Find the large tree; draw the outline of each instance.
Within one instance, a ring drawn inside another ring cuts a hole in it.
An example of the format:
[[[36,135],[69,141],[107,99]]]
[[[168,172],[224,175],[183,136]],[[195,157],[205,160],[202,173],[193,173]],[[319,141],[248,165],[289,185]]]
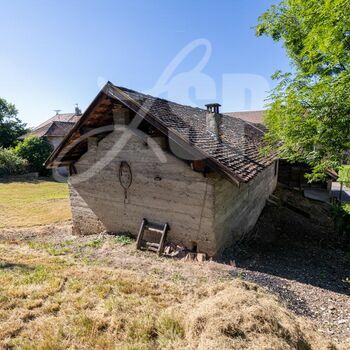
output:
[[[270,36],[273,40],[282,42],[292,63],[292,73],[280,72],[275,73],[274,78],[278,80],[277,86],[271,93],[268,110],[265,116],[265,121],[269,129],[267,140],[270,148],[278,149],[282,157],[289,160],[306,162],[311,165],[313,170],[309,177],[311,181],[324,178],[324,170],[328,168],[337,168],[342,164],[349,162],[350,136],[350,0],[284,0],[280,4],[271,6],[265,13],[260,16],[256,31],[258,36],[265,35]]]
[[[13,104],[9,103],[4,99],[0,98],[0,147],[8,148],[14,146],[17,142],[19,137],[24,134],[27,130],[25,124],[21,122],[17,116],[18,112]]]

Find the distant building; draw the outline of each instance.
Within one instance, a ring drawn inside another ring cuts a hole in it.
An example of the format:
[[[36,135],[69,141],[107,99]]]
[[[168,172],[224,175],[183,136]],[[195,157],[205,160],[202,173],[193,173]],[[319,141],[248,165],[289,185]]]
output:
[[[63,139],[69,132],[80,118],[82,113],[78,106],[76,105],[74,113],[57,113],[52,117],[39,125],[20,138],[24,139],[30,136],[36,136],[40,138],[44,138],[53,145],[54,148],[56,149]]]
[[[224,113],[227,115],[241,119],[256,126],[257,127],[263,130],[266,130],[266,127],[264,125],[264,110],[259,110],[257,111],[250,111],[232,112]]]

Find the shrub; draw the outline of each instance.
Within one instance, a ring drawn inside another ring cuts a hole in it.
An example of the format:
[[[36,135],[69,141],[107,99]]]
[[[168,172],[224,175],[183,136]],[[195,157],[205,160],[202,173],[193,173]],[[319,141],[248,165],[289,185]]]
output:
[[[43,139],[35,136],[32,136],[25,139],[16,146],[15,151],[17,155],[28,161],[29,167],[31,171],[39,172],[40,175],[45,175],[49,172],[43,165],[45,161],[49,156],[53,150],[53,147],[50,143]]]
[[[338,173],[339,175],[338,182],[342,183],[346,186],[350,186],[350,166],[348,165],[344,165],[340,167]]]
[[[335,224],[335,229],[337,233],[339,236],[342,246],[346,249],[350,247],[350,206],[345,204],[346,205],[333,205],[332,212]]]
[[[23,159],[15,153],[12,149],[8,149],[2,148],[0,146],[0,176],[14,175],[26,173],[28,165],[27,161]]]
[[[120,234],[114,238],[114,242],[123,246],[126,245],[133,243],[134,240],[133,239],[130,235],[131,234],[125,233],[127,234]]]

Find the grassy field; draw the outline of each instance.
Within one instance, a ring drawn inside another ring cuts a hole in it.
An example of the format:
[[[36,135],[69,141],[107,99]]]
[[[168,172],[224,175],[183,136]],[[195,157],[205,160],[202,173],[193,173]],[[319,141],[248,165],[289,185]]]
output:
[[[0,349],[36,349],[41,350],[86,349],[155,350],[166,349],[211,350],[246,349],[255,350],[266,349],[303,350],[338,349],[319,335],[310,323],[293,315],[275,298],[257,286],[244,282],[241,278],[232,279],[229,273],[214,263],[192,264],[159,257],[153,254],[135,251],[134,242],[127,237],[75,237],[58,239],[45,236],[46,241],[18,241],[14,239],[0,242]]]
[[[16,182],[0,183],[0,228],[19,227],[26,227],[53,223],[65,221],[71,218],[68,195],[68,189],[67,184],[59,183],[51,181],[30,181],[26,182]]]
[[[70,225],[66,223],[53,226],[35,226],[65,221],[70,218],[67,185],[53,182],[38,181],[4,183],[0,184],[0,349],[49,350],[73,349],[86,350],[157,350],[164,349],[211,350],[242,349],[257,350],[265,349],[302,350],[323,349],[334,350],[338,348],[320,335],[309,321],[295,316],[276,298],[257,286],[243,281],[241,276],[233,279],[230,266],[212,262],[198,263],[187,263],[174,259],[159,257],[153,253],[136,251],[134,240],[127,236],[72,236]],[[16,228],[11,230],[1,230],[8,227]]]

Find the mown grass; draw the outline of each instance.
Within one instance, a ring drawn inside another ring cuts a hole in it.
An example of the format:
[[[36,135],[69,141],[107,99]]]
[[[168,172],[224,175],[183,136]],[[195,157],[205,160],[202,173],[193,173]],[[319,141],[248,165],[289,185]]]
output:
[[[50,181],[43,181],[12,182],[0,182],[0,228],[25,227],[48,224],[66,221],[70,219],[71,215],[68,196],[68,189],[67,184]]]

